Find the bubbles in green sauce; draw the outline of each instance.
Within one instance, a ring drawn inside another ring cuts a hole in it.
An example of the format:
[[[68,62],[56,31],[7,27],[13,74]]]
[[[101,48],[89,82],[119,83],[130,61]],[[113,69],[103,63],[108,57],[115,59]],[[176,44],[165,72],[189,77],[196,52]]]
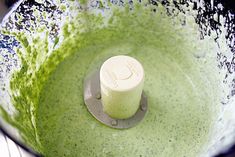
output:
[[[73,157],[82,156],[87,157],[91,156],[124,157],[145,157],[190,156],[196,156],[203,152],[205,146],[210,138],[210,134],[217,111],[217,79],[215,45],[210,38],[200,42],[197,26],[189,16],[186,25],[180,24],[181,14],[176,17],[169,17],[160,6],[157,13],[150,12],[150,7],[139,5],[133,11],[123,10],[113,6],[112,11],[104,11],[104,15],[110,15],[109,21],[100,14],[96,14],[91,11],[78,12],[74,18],[68,19],[63,26],[63,32],[55,40],[55,46],[49,46],[48,37],[48,32],[42,30],[32,33],[31,37],[24,34],[16,35],[24,47],[18,50],[22,61],[22,67],[20,71],[14,74],[11,84],[12,91],[20,91],[19,95],[15,95],[14,104],[19,113],[14,124],[22,131],[25,141],[35,149],[46,157],[63,156]],[[145,68],[145,83],[144,90],[148,98],[149,108],[144,120],[134,128],[123,130],[112,129],[101,124],[90,115],[83,102],[83,80],[88,73],[97,68],[110,56],[124,54],[137,58]],[[63,10],[67,10],[63,4]],[[28,40],[34,38],[36,40]]]

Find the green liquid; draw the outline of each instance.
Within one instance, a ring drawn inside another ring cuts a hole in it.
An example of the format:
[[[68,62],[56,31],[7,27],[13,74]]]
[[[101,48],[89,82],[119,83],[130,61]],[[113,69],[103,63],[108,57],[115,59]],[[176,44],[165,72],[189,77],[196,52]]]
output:
[[[115,35],[123,31],[118,29],[111,32],[107,31],[97,32],[95,36],[88,36],[83,40],[94,40],[93,44],[88,46],[69,57],[57,67],[55,71],[50,77],[41,95],[37,115],[38,134],[46,156],[97,156],[118,157],[122,156],[129,157],[144,156],[148,157],[155,156],[161,157],[172,156],[195,156],[200,150],[208,137],[209,131],[212,121],[212,114],[211,108],[213,103],[210,94],[210,88],[203,79],[205,78],[200,70],[201,66],[197,63],[193,53],[197,49],[191,49],[185,48],[186,44],[175,41],[173,43],[182,47],[164,47],[161,42],[166,42],[156,40],[157,37],[143,30],[139,34],[128,36],[123,34],[119,37]],[[99,67],[106,58],[118,54],[125,54],[136,58],[142,63],[145,70],[145,84],[144,89],[147,95],[149,105],[148,112],[144,120],[134,128],[123,130],[112,129],[103,125],[90,115],[83,101],[83,80],[90,71]],[[96,36],[102,35],[104,39],[96,43]],[[110,38],[104,34],[114,33],[114,37]],[[166,40],[173,38],[169,36],[164,39]],[[123,37],[126,41],[122,41]]]
[[[60,46],[54,50],[52,55],[45,62],[41,62],[39,70],[35,70],[36,65],[35,61],[44,59],[48,50],[48,42],[36,40],[28,44],[24,44],[25,38],[31,38],[23,35],[18,37],[26,49],[20,50],[21,54],[31,54],[30,44],[36,45],[35,54],[43,54],[35,57],[31,55],[20,58],[27,60],[23,64],[29,72],[32,68],[36,74],[27,76],[25,80],[19,80],[25,73],[24,69],[16,73],[10,85],[13,91],[19,88],[22,94],[15,99],[15,106],[20,113],[16,120],[16,124],[22,132],[26,142],[47,157],[60,157],[64,156],[71,157],[91,157],[95,156],[120,157],[171,157],[196,156],[202,152],[209,139],[211,130],[216,114],[217,103],[215,99],[217,92],[217,75],[216,70],[215,47],[211,40],[200,41],[196,25],[189,20],[186,26],[181,25],[178,18],[169,18],[164,11],[159,10],[159,13],[153,13],[146,9],[142,9],[137,7],[135,11],[120,11],[116,10],[106,26],[103,17],[90,15],[84,12],[64,25],[64,39]],[[143,121],[133,128],[123,130],[113,129],[106,126],[95,120],[88,111],[83,101],[83,82],[86,75],[93,70],[99,68],[103,61],[112,56],[122,54],[132,56],[141,62],[145,71],[145,81],[144,90],[148,98],[148,111]],[[29,106],[31,116],[22,116],[28,114],[28,110],[19,105],[24,99]],[[33,80],[31,85],[27,84],[28,79]],[[205,56],[201,55],[205,51]],[[81,20],[85,23],[80,24]]]

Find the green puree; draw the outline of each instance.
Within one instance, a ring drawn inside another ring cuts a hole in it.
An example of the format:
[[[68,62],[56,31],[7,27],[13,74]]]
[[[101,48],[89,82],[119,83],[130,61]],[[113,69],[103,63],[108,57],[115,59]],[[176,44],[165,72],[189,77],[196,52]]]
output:
[[[152,21],[145,20],[140,17],[133,17],[133,19],[127,19],[123,17],[118,20],[123,20],[125,26],[116,24],[115,27],[102,29],[86,33],[83,40],[90,43],[81,49],[77,49],[75,53],[59,64],[48,80],[41,94],[37,114],[37,127],[38,133],[43,149],[43,153],[47,156],[51,157],[56,156],[76,156],[87,157],[91,156],[124,157],[139,157],[144,156],[148,157],[185,156],[196,156],[200,151],[208,138],[212,117],[211,108],[213,103],[210,88],[206,79],[205,73],[200,72],[201,63],[192,55],[200,50],[187,39],[189,31],[179,31],[175,30],[173,24],[169,23],[165,29],[165,20],[154,17],[154,15],[149,14],[139,16],[151,16]],[[140,124],[133,128],[124,130],[119,130],[110,128],[103,125],[90,115],[83,101],[83,82],[86,75],[93,69],[98,68],[109,56],[125,54],[136,58],[143,64],[146,76],[144,89],[148,97],[149,109],[145,118]],[[141,20],[139,25],[135,25],[134,19]]]
[[[40,68],[28,78],[36,78],[31,85],[38,88],[34,91],[19,86],[27,86],[23,83],[17,81],[22,71],[16,73],[11,86],[13,91],[20,87],[22,93],[27,89],[30,94],[17,97],[14,104],[21,114],[24,110],[18,105],[26,96],[32,105],[31,122],[27,131],[28,119],[17,116],[18,123],[26,127],[21,129],[24,134],[25,141],[47,157],[94,157],[168,157],[194,157],[203,152],[205,146],[209,140],[211,130],[216,114],[216,74],[215,70],[216,65],[214,53],[215,49],[211,39],[199,40],[198,27],[189,16],[186,20],[186,25],[181,25],[180,21],[181,17],[168,17],[163,9],[159,7],[157,13],[150,12],[150,7],[145,8],[141,5],[130,11],[113,7],[112,15],[110,10],[106,12],[110,19],[103,19],[102,15],[94,15],[88,11],[80,14],[63,25],[63,33],[64,38],[59,46],[54,49],[52,55],[45,62],[41,62]],[[132,56],[141,62],[145,71],[145,81],[144,90],[148,98],[148,111],[143,121],[133,128],[123,130],[113,129],[105,126],[93,118],[87,109],[83,101],[83,82],[86,75],[93,70],[98,68],[109,57],[122,54]],[[28,43],[42,47],[49,43],[39,41]],[[18,36],[20,41],[25,41],[28,37]],[[23,63],[27,67],[34,67],[28,64]],[[36,53],[43,53],[36,49]],[[31,49],[25,49],[29,53]],[[33,61],[31,65],[37,65]],[[42,60],[43,56],[37,57]],[[34,128],[32,132],[29,127]]]

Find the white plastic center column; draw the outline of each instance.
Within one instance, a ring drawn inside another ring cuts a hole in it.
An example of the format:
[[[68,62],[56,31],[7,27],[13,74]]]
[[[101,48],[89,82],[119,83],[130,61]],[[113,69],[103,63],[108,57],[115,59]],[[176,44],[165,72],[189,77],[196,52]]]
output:
[[[110,117],[118,119],[125,119],[129,118],[135,114],[139,107],[142,92],[144,83],[144,71],[142,65],[135,59],[131,57],[122,55],[120,56],[116,56],[112,57],[105,61],[101,67],[100,72],[101,97],[103,105],[104,112],[108,114]]]

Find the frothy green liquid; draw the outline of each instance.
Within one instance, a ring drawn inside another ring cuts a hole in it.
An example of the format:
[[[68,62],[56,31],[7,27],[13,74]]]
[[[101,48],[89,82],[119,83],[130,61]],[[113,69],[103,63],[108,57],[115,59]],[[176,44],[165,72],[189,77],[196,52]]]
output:
[[[55,48],[52,55],[47,59],[42,55],[35,58],[30,55],[28,60],[37,67],[35,60],[41,62],[40,66],[32,77],[32,87],[37,87],[32,91],[25,87],[25,83],[19,79],[25,71],[21,71],[14,76],[12,83],[12,90],[19,88],[26,94],[15,100],[16,105],[21,103],[27,93],[32,100],[35,122],[31,125],[32,121],[19,116],[17,123],[32,126],[36,135],[26,136],[33,132],[31,128],[22,128],[27,142],[33,147],[47,157],[91,157],[95,156],[102,157],[175,157],[194,157],[201,153],[208,140],[215,116],[216,110],[216,79],[215,64],[214,44],[209,40],[200,41],[196,25],[190,19],[185,27],[180,23],[178,17],[168,17],[165,12],[159,9],[159,13],[154,13],[140,5],[134,11],[119,11],[114,9],[112,16],[108,21],[99,16],[94,15],[84,12],[64,25],[64,39],[59,47]],[[144,90],[148,98],[149,108],[144,120],[135,127],[123,130],[113,129],[103,125],[90,115],[83,101],[83,82],[86,75],[93,70],[98,68],[109,57],[121,54],[132,56],[141,62],[145,71],[145,81]],[[36,54],[46,53],[43,48],[48,46],[47,42],[36,41],[25,45],[24,41],[29,37],[18,36],[25,48],[32,44],[38,45],[34,50]],[[15,105],[20,112],[25,113],[24,108]],[[29,54],[33,50],[29,48],[24,50]],[[35,67],[24,62],[25,67]],[[35,145],[35,136],[37,140]]]
[[[40,99],[37,115],[38,134],[46,156],[78,156],[137,157],[144,156],[148,157],[187,156],[195,156],[200,152],[208,137],[209,131],[212,121],[212,114],[211,108],[213,104],[209,86],[205,80],[205,73],[199,71],[202,67],[193,54],[197,51],[197,48],[187,47],[190,41],[177,39],[177,33],[173,34],[164,33],[158,36],[156,30],[165,31],[154,26],[151,31],[141,27],[142,26],[126,27],[124,31],[118,26],[111,31],[107,30],[98,31],[91,35],[87,34],[84,40],[89,40],[91,43],[68,58],[59,65],[50,77],[43,90]],[[97,69],[105,59],[114,55],[119,55],[124,54],[137,58],[142,64],[145,70],[145,84],[144,89],[147,95],[149,104],[148,112],[144,120],[134,128],[123,130],[112,129],[103,125],[97,121],[89,114],[83,101],[83,80],[88,73],[93,69]]]

